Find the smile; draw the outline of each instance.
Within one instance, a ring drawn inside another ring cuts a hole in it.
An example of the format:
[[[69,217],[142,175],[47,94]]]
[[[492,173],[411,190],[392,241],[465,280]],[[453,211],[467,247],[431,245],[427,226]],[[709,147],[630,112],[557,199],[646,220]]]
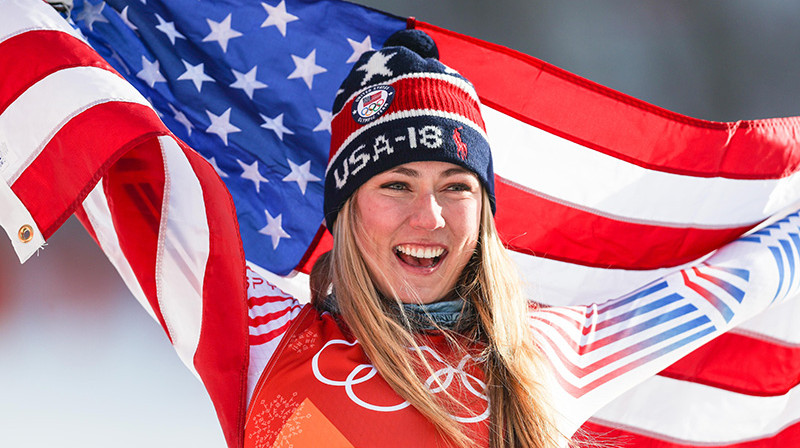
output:
[[[427,268],[435,268],[446,254],[446,250],[441,247],[427,247],[404,244],[399,245],[394,248],[395,255],[404,263],[412,267]]]

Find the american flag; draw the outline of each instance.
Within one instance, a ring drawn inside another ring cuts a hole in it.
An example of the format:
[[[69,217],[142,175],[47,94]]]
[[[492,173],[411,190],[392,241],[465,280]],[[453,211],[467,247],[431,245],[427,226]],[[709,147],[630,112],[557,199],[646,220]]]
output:
[[[618,297],[700,260],[707,254],[797,201],[798,122],[795,118],[716,124],[678,115],[599,86],[529,56],[418,22],[437,41],[443,60],[476,84],[494,152],[498,184],[498,224],[522,271],[530,276],[530,297],[547,304],[586,304]],[[180,182],[180,173],[208,169],[154,120],[148,101],[171,131],[207,158],[233,195],[246,257],[254,268],[281,274],[307,270],[313,256],[329,244],[321,231],[321,191],[330,134],[330,106],[338,84],[362,52],[379,46],[390,33],[406,26],[406,20],[347,3],[270,1],[236,5],[173,1],[76,3],[71,18],[92,45],[148,100],[133,92],[102,91],[96,97],[126,98],[124,114],[141,118],[130,123],[128,138],[154,128],[156,161],[145,149],[120,161],[113,170],[136,179],[147,175],[142,168],[167,161],[170,179],[155,178],[155,184],[174,185],[170,200],[200,194]],[[798,438],[800,413],[791,396],[798,380],[798,335],[782,323],[796,300],[727,334],[633,390],[597,413],[586,427],[604,431],[612,428],[643,446],[785,446]],[[196,321],[174,321],[157,305],[159,278],[138,278],[112,248],[131,249],[132,241],[108,241],[104,227],[150,228],[154,238],[171,224],[150,219],[166,201],[141,185],[101,183],[78,211],[141,302],[162,324],[186,363],[202,377],[207,361],[197,352]],[[123,194],[134,199],[144,222],[109,223],[97,218]],[[63,221],[65,207],[32,212],[46,237]],[[790,236],[775,247],[793,272],[800,243]],[[166,251],[166,260],[177,260],[165,272],[190,265],[198,273],[207,265],[187,262],[183,246]],[[0,167],[16,195],[25,194],[25,175],[14,176],[13,160]],[[701,289],[715,278],[702,267],[685,283]],[[99,167],[89,167],[79,181],[63,181],[75,191],[90,184]],[[102,133],[86,144],[104,144],[112,151],[124,145]],[[6,94],[0,105],[14,104],[20,87],[3,82]],[[6,48],[24,34],[10,26],[0,35]],[[89,64],[111,74],[104,62],[86,54],[74,63]],[[224,196],[206,198],[198,207],[225,206]],[[176,285],[174,291],[198,291],[197,285]],[[213,397],[235,396],[230,391],[210,390]],[[704,424],[709,415],[726,417],[714,424]],[[135,253],[148,261],[148,245]],[[194,217],[176,216],[183,225]],[[65,84],[79,92],[79,81]],[[206,253],[220,248],[212,243]]]
[[[72,17],[93,46],[150,101],[173,132],[211,162],[233,195],[248,260],[276,274],[291,274],[311,244],[322,221],[321,201],[330,134],[332,97],[360,54],[375,48],[393,32],[405,27],[405,20],[353,5],[333,2],[300,2],[294,5],[283,2],[246,2],[235,7],[209,2],[199,9],[194,1],[161,2],[76,2]]]

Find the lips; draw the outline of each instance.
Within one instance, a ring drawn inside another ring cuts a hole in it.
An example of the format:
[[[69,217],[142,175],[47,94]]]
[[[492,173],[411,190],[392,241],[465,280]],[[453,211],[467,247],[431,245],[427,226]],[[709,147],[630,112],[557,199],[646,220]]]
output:
[[[395,254],[400,261],[412,267],[429,269],[436,267],[445,256],[447,251],[443,247],[433,246],[421,246],[406,244],[395,246],[394,250]]]

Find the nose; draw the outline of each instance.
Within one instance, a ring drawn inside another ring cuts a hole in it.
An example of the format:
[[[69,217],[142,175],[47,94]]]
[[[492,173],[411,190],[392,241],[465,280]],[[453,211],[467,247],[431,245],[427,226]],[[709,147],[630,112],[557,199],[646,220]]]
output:
[[[435,194],[431,193],[425,193],[418,196],[412,205],[410,214],[409,223],[412,227],[427,230],[435,230],[444,227],[445,223],[442,206],[438,201]]]

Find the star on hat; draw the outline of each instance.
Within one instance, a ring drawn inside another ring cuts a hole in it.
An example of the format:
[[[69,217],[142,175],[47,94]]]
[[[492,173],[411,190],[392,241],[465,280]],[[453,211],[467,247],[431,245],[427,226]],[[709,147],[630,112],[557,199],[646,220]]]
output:
[[[382,52],[376,52],[372,54],[367,62],[356,70],[365,72],[365,76],[361,83],[362,86],[366,85],[374,75],[383,75],[388,77],[393,75],[393,72],[387,67],[387,63],[396,53],[388,54],[388,55]]]

